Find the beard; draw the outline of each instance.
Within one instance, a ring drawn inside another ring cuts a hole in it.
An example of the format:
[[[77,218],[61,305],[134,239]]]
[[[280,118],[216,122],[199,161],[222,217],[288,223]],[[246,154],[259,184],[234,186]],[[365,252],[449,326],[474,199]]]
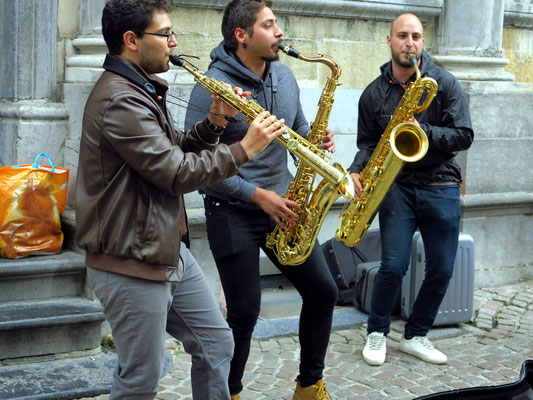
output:
[[[401,57],[402,53],[401,52],[393,51],[391,49],[391,53],[393,61],[398,65],[404,68],[411,68],[412,66],[408,59],[404,61]],[[421,52],[420,54],[414,53],[417,59],[417,61],[420,60]]]
[[[149,74],[156,74],[165,72],[169,70],[169,62],[164,59],[157,58],[148,54],[147,55],[143,55],[139,61],[139,64],[143,70]]]
[[[270,62],[273,61],[278,61],[279,59],[279,55],[277,52],[275,55],[271,56],[264,56],[263,55],[262,60]]]
[[[277,46],[278,50],[273,56],[261,56],[262,60],[267,61],[278,61],[279,59],[279,46],[283,45],[281,40],[279,40],[272,44],[271,48],[273,49]]]

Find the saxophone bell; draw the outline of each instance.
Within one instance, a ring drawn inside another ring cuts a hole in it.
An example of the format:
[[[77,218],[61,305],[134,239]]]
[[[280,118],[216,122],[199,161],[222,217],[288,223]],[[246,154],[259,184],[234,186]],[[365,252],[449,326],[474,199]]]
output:
[[[406,162],[414,162],[420,160],[427,153],[429,146],[427,135],[425,133],[421,128],[413,123],[401,123],[393,129],[390,135],[390,143],[391,149],[398,158]]]

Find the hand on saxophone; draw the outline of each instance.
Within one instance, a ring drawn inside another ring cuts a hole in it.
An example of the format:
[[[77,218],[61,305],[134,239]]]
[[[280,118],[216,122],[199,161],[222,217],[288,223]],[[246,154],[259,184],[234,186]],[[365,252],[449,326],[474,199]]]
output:
[[[228,121],[223,117],[226,116],[233,117],[237,114],[237,110],[222,101],[212,94],[210,98],[214,99],[210,109],[210,113],[208,117],[210,121],[216,125],[221,127],[226,125]],[[233,90],[233,92],[242,97],[245,97],[251,95],[251,92],[247,91],[243,91],[243,89],[239,87],[235,87],[232,89],[230,84],[225,84],[228,88]]]
[[[321,145],[321,148],[331,153],[334,153],[335,151],[334,136],[334,132],[328,128],[327,127],[326,132],[326,133],[323,137]]]
[[[354,183],[355,189],[355,195],[356,199],[359,199],[362,193],[363,189],[363,187],[360,180],[360,174],[358,173],[350,173],[350,177],[351,177]]]
[[[410,118],[409,118],[403,121],[405,123],[410,123],[415,125],[419,127],[420,127],[420,125],[418,121],[417,122],[416,118],[412,117]]]
[[[240,142],[250,160],[264,150],[272,140],[284,133],[288,129],[283,125],[285,121],[284,119],[277,120],[276,116],[272,115],[267,111],[263,111],[252,121],[244,138]]]
[[[264,211],[273,218],[277,225],[284,227],[286,223],[296,223],[298,216],[293,210],[299,210],[300,208],[297,203],[280,196],[277,193],[257,187],[251,202],[258,204],[262,209]]]

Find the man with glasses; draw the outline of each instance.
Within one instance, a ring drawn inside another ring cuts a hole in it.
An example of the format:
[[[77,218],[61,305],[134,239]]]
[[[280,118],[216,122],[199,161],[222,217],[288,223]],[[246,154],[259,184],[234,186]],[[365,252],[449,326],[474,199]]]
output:
[[[239,167],[262,151],[283,129],[275,117],[264,112],[253,122],[242,140],[230,146],[218,143],[226,120],[219,115],[236,115],[235,110],[216,100],[212,103],[209,115],[187,132],[176,131],[165,104],[166,82],[154,75],[169,70],[169,57],[177,45],[168,13],[169,7],[165,0],[109,0],[103,10],[102,32],[109,51],[103,66],[105,70],[93,88],[85,107],[76,188],[77,245],[86,252],[88,280],[104,308],[104,312],[111,327],[118,357],[110,399],[152,399],[156,396],[164,362],[164,345],[166,332],[179,339],[192,357],[191,381],[194,399],[230,399],[227,381],[234,345],[232,335],[198,265],[188,249],[187,222],[183,202],[183,194],[224,179],[236,173]],[[234,88],[236,94],[242,94],[242,89]]]

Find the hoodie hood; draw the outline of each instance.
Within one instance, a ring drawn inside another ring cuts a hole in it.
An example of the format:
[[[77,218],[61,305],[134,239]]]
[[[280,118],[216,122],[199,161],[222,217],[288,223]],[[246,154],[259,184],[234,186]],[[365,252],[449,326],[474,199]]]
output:
[[[270,74],[272,62],[267,62],[264,79],[262,79],[256,75],[247,67],[243,63],[234,52],[229,49],[222,40],[222,42],[210,52],[211,61],[209,65],[209,69],[218,69],[236,81],[245,83],[256,90],[260,90],[268,81],[272,81],[273,92],[277,92],[277,80],[276,75]]]
[[[289,67],[280,62],[268,62],[263,77],[258,77],[230,50],[221,42],[211,53],[211,62],[204,76],[229,84],[233,87],[237,86],[252,93],[247,99],[274,115],[279,119],[284,118],[285,125],[304,137],[309,132],[309,125],[304,115],[300,101],[300,91],[296,80]],[[201,190],[205,193],[245,208],[251,207],[258,209],[260,208],[251,202],[257,187],[273,191],[283,197],[292,178],[287,167],[287,151],[278,141],[273,141],[265,150],[248,162],[240,167],[238,175]],[[192,125],[205,117],[212,103],[212,99],[207,91],[195,84],[188,102],[195,107],[188,107],[184,126]],[[240,141],[245,136],[250,122],[239,112],[229,123],[220,138],[220,142],[228,145]]]

